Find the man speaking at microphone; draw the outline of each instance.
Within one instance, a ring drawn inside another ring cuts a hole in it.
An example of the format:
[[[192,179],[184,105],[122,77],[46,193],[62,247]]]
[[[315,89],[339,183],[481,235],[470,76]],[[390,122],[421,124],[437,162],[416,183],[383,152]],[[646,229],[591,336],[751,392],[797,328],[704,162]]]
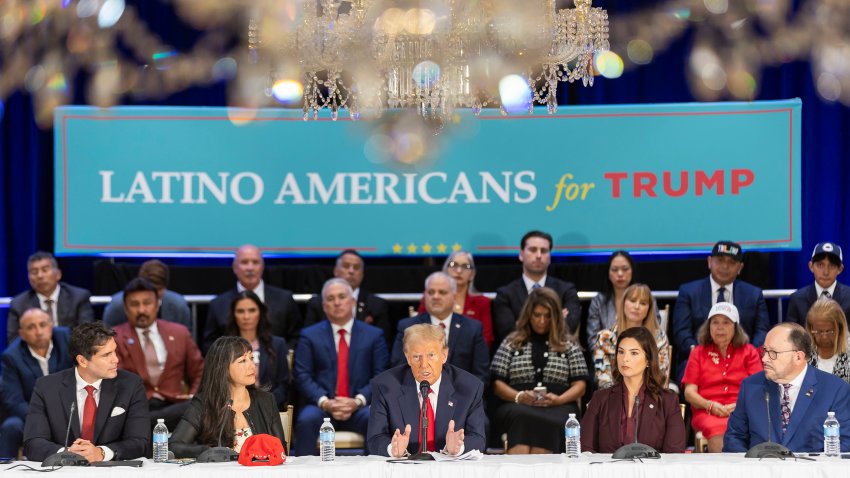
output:
[[[841,452],[850,451],[850,386],[840,378],[808,365],[814,349],[810,334],[801,326],[790,321],[776,325],[766,336],[762,358],[764,370],[749,377],[742,382],[735,409],[729,419],[724,439],[724,452],[744,452],[756,445],[769,441],[781,444],[793,452],[823,452],[823,425],[829,411],[833,411],[841,426]]]
[[[482,398],[484,384],[479,379],[467,372],[447,363],[448,351],[445,334],[441,328],[428,324],[418,324],[405,329],[403,341],[403,348],[407,363],[390,369],[374,378],[372,382],[373,398],[367,436],[367,444],[370,454],[390,456],[400,458],[419,451],[422,440],[426,442],[428,451],[439,451],[452,455],[458,455],[473,449],[485,450],[485,416]],[[423,401],[426,408],[426,415],[429,425],[426,438],[420,436],[420,420]],[[425,381],[429,384],[428,397],[419,397]]]
[[[138,375],[119,370],[113,331],[99,321],[79,325],[73,330],[68,348],[76,367],[39,378],[34,388],[24,431],[24,453],[29,460],[40,461],[66,447],[68,451],[81,455],[90,462],[131,459],[148,456],[150,436],[148,405],[142,380]],[[73,413],[69,416],[73,405]]]

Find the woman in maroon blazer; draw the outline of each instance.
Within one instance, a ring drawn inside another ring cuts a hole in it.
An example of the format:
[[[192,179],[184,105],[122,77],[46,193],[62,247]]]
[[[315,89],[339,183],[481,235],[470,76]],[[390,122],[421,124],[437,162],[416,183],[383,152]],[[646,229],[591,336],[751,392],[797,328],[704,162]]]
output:
[[[639,442],[664,453],[680,453],[685,450],[686,444],[685,428],[676,394],[663,388],[663,380],[659,366],[657,345],[651,333],[642,327],[633,327],[619,335],[617,344],[616,367],[613,374],[615,383],[612,387],[595,392],[581,423],[582,431],[581,442],[582,450],[597,453],[612,453],[622,445],[635,442],[635,433],[637,429]],[[635,420],[635,397],[639,397],[639,428]]]

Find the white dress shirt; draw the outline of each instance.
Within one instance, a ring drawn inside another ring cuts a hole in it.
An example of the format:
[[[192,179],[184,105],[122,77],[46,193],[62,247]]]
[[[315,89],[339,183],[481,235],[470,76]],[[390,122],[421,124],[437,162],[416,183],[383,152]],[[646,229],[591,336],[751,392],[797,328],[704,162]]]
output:
[[[539,281],[534,281],[524,274],[522,274],[522,279],[529,295],[533,289],[534,284],[538,284],[542,287],[544,287],[546,282],[547,274],[544,274]]]
[[[144,334],[145,330],[149,330],[149,336],[155,350],[161,371],[163,369],[167,358],[167,350],[164,344],[164,341],[162,337],[159,333],[156,321],[154,321],[151,326],[147,329],[136,327],[135,329],[140,341],[140,343],[143,353],[146,345]]]
[[[450,313],[446,319],[442,319],[430,314],[431,324],[435,326],[440,326],[441,323],[444,327],[444,331],[446,336],[446,343],[448,344],[449,337],[451,325],[452,313]]]
[[[718,294],[719,289],[722,287],[724,288],[724,297],[726,302],[733,303],[733,287],[734,281],[724,286],[721,285],[714,280],[712,276],[709,276],[711,285],[712,295],[712,305],[716,305]]]
[[[825,289],[820,286],[817,282],[815,282],[815,286],[817,293],[817,298],[820,298],[825,290],[828,292],[831,299],[834,295],[834,289],[835,291],[837,281],[834,281],[831,286]]]
[[[43,357],[37,353],[28,345],[27,346],[29,351],[32,356],[37,362],[39,366],[42,371],[43,375],[49,375],[49,361],[53,348],[52,339],[49,343],[47,351],[45,357]]]
[[[260,281],[256,288],[251,291],[257,296],[265,305],[264,290],[264,281],[260,279]],[[241,282],[237,281],[237,292],[242,292],[248,289],[242,285]]]
[[[85,389],[86,386],[90,385],[94,387],[93,395],[95,403],[99,405],[100,394],[102,382],[102,379],[101,379],[89,384],[80,376],[77,368],[75,367],[77,406],[80,428],[82,429],[85,402],[89,393]],[[98,445],[104,452],[104,457],[103,461],[111,461],[114,457],[114,453],[108,446]],[[62,447],[59,451],[65,450]]]

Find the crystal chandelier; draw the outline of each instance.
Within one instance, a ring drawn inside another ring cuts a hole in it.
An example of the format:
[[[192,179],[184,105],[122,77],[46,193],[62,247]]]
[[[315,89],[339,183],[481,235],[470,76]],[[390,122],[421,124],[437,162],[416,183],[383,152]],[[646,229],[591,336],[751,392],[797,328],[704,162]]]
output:
[[[300,10],[282,18],[290,27],[280,28],[281,16],[257,11],[249,24],[249,49],[257,63],[270,62],[268,94],[272,95],[275,84],[288,79],[302,84],[304,119],[317,118],[320,110],[328,109],[335,120],[341,110],[347,109],[351,118],[378,117],[386,109],[416,110],[423,117],[444,120],[451,117],[457,108],[470,108],[476,116],[486,106],[499,106],[504,114],[522,111],[532,112],[535,104],[545,105],[550,114],[557,110],[557,83],[581,80],[585,86],[593,84],[593,56],[609,48],[607,11],[592,7],[592,0],[574,0],[575,8],[558,10],[555,0],[434,0],[428,1],[350,0],[308,0],[300,6]],[[511,75],[515,81],[506,83],[501,80]]]

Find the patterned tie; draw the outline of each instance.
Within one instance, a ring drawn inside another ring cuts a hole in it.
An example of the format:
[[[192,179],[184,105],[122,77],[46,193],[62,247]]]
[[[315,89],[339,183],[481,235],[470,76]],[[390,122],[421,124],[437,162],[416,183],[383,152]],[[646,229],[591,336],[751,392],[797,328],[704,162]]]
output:
[[[435,440],[435,433],[434,412],[431,404],[430,397],[434,392],[433,390],[429,390],[429,394],[426,400],[427,409],[426,416],[428,423],[426,446],[427,451],[436,451]],[[422,443],[421,430],[421,418],[420,416],[419,438],[419,442]]]
[[[789,390],[792,385],[790,384],[782,384],[783,389],[783,393],[781,401],[781,412],[782,430],[784,435],[786,431],[788,423],[790,422],[791,413],[790,406],[790,399]]]
[[[542,287],[539,283],[534,283],[532,286],[532,290],[538,289]]]
[[[81,438],[93,442],[95,418],[97,410],[97,405],[93,395],[95,388],[88,384],[85,388],[87,395],[84,406],[83,415],[83,420],[81,430]]]
[[[162,370],[160,366],[160,363],[150,336],[150,330],[148,329],[143,332],[144,344],[144,351],[146,366],[149,376],[151,384],[155,386],[157,385],[161,375]]]
[[[49,298],[45,300],[45,307],[46,305],[45,311],[49,316],[54,325],[58,325],[56,318],[54,316],[54,300],[53,300]]]
[[[349,347],[345,337],[346,333],[345,329],[340,329],[338,332],[340,336],[338,350],[338,367],[336,393],[336,397],[349,397],[348,358],[349,360]]]
[[[822,294],[822,297],[829,299],[831,298],[831,295],[828,290],[823,290],[821,296]]]
[[[725,291],[726,291],[725,287],[720,287],[718,290],[717,299],[716,303],[726,302],[725,295]]]

